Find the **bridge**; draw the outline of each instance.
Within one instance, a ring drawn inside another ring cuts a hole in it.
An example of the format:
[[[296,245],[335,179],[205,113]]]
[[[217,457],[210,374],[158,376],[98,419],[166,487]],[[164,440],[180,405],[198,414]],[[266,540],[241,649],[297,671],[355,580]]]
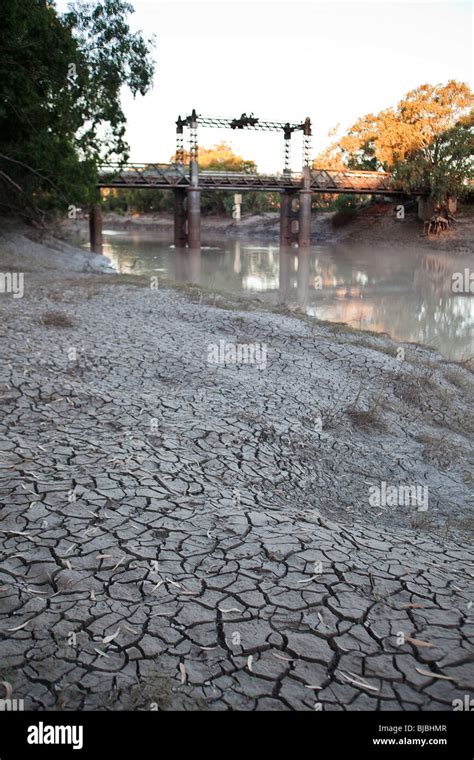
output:
[[[200,249],[200,195],[202,191],[253,191],[278,192],[280,196],[280,241],[283,246],[297,242],[300,247],[310,246],[311,212],[311,200],[314,193],[338,194],[342,193],[398,196],[401,192],[393,187],[390,173],[348,170],[312,169],[310,156],[311,122],[308,117],[302,122],[280,122],[260,120],[252,114],[230,119],[198,116],[195,110],[183,120],[180,115],[176,123],[176,146],[175,161],[171,163],[107,163],[99,167],[98,188],[140,188],[171,190],[174,194],[174,246]],[[260,174],[255,172],[203,171],[198,167],[198,146],[197,125],[235,130],[248,129],[283,133],[284,142],[284,163],[282,173]],[[300,172],[290,171],[291,141],[292,135],[300,130],[303,136],[303,166]],[[101,251],[102,239],[100,209],[95,205],[90,215],[91,249]],[[184,154],[184,128],[189,128],[189,155]]]
[[[190,187],[193,183],[189,166],[174,163],[168,164],[108,163],[100,166],[98,187],[103,188],[147,188],[175,190]],[[390,173],[350,170],[334,170],[320,169],[310,171],[310,180],[309,185],[312,192],[327,193],[345,193],[394,195],[400,192],[392,188]],[[234,190],[273,191],[298,190],[303,188],[304,172],[286,172],[279,174],[269,174],[205,171],[199,170],[199,185],[204,191],[221,190]]]

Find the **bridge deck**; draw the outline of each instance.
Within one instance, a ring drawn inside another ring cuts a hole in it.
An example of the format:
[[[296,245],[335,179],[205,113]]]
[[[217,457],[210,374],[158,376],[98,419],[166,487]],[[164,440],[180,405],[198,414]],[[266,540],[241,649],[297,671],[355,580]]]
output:
[[[177,164],[135,164],[129,163],[124,165],[106,164],[100,167],[98,186],[104,188],[131,188],[184,189],[192,185],[188,167]],[[343,171],[321,169],[311,171],[310,180],[310,187],[313,192],[397,195],[401,192],[392,186],[391,174],[387,173],[349,170]],[[270,191],[298,190],[303,188],[303,173],[267,174],[199,171],[199,185],[203,190]]]

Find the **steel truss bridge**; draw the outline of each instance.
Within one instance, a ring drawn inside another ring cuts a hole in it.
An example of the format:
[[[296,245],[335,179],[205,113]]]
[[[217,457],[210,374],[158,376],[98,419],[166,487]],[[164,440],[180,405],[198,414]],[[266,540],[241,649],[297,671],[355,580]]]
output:
[[[100,167],[99,188],[140,188],[145,187],[176,190],[199,186],[200,190],[253,190],[282,192],[303,189],[325,193],[398,194],[392,187],[390,174],[379,172],[323,170],[311,171],[311,144],[312,126],[309,116],[300,122],[262,120],[252,114],[243,113],[240,117],[228,118],[202,116],[193,109],[190,115],[183,118],[179,116],[176,122],[176,150],[174,163],[165,164],[157,163],[144,164],[130,163],[121,165],[109,163]],[[283,172],[272,175],[268,174],[204,171],[199,169],[198,127],[280,133],[284,140]],[[291,137],[298,132],[302,132],[302,172],[290,172]],[[184,148],[185,129],[189,132],[189,151],[187,157]]]
[[[393,188],[390,173],[349,170],[344,171],[323,169],[309,170],[309,187],[304,180],[304,173],[286,172],[279,174],[238,173],[234,172],[199,171],[198,184],[202,191],[222,190],[241,191],[245,190],[262,191],[296,191],[305,187],[315,193],[343,193],[399,195],[400,191]],[[189,165],[176,163],[166,164],[149,164],[131,163],[121,164],[107,163],[99,167],[99,179],[98,186],[102,188],[147,188],[175,190],[184,189],[195,185]]]
[[[309,117],[301,122],[285,122],[262,120],[252,114],[230,119],[198,115],[194,109],[190,115],[176,120],[176,149],[174,162],[166,164],[158,163],[107,163],[99,167],[98,187],[114,189],[125,188],[145,188],[174,191],[174,242],[177,247],[188,246],[193,249],[200,248],[200,229],[201,225],[200,198],[201,192],[224,190],[235,191],[271,191],[280,193],[280,241],[283,246],[297,242],[300,247],[309,246],[311,241],[311,198],[313,193],[339,194],[344,193],[397,196],[401,193],[393,186],[391,175],[387,173],[349,170],[313,169],[311,165],[311,141],[312,129]],[[268,132],[281,132],[284,141],[283,172],[275,174],[243,173],[227,171],[204,171],[199,168],[198,126],[234,130],[247,129]],[[291,144],[292,134],[302,132],[302,172],[290,171]],[[100,251],[102,243],[100,208],[95,206],[90,216],[91,248]],[[184,149],[184,131],[189,129],[189,151],[187,156]]]

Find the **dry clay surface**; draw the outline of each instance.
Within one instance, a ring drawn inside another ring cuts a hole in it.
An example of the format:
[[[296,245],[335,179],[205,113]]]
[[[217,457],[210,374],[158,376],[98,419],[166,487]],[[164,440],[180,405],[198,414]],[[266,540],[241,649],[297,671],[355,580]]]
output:
[[[106,276],[76,276],[61,280],[29,276],[22,300],[1,294],[1,461],[0,680],[12,685],[13,697],[24,698],[26,709],[101,709],[442,710],[473,690],[473,549],[468,542],[470,486],[468,396],[471,380],[467,369],[441,362],[431,351],[407,345],[403,362],[391,340],[280,315],[248,310],[237,312],[190,300],[173,291],[107,283]],[[368,489],[381,483],[427,486],[429,508],[370,506]],[[208,345],[221,342],[265,344],[268,366],[208,364]]]

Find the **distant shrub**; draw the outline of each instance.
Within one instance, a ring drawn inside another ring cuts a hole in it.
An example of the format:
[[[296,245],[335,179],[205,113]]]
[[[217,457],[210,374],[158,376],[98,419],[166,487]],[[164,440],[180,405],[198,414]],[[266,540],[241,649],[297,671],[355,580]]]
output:
[[[332,223],[334,227],[341,227],[346,225],[350,223],[354,220],[357,215],[357,208],[347,208],[336,212],[332,218]]]

